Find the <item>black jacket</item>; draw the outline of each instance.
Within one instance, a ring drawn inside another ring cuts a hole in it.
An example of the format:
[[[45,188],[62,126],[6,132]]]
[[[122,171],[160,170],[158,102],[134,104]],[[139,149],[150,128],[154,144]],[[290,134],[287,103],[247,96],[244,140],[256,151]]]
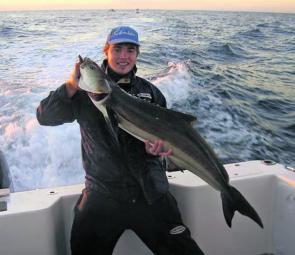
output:
[[[168,191],[168,182],[163,164],[159,158],[146,153],[144,143],[143,143],[119,128],[118,135],[120,147],[112,146],[111,139],[106,123],[102,114],[94,105],[84,91],[78,91],[72,98],[68,98],[65,83],[54,91],[50,92],[49,96],[42,101],[37,109],[37,119],[41,125],[52,126],[70,122],[77,120],[80,126],[83,167],[84,167],[86,175],[86,187],[101,192],[118,200],[124,202],[131,202],[143,195],[150,204]],[[136,68],[128,76],[118,81],[119,86],[131,94],[166,108],[166,100],[160,91],[152,84],[146,80],[135,75]]]

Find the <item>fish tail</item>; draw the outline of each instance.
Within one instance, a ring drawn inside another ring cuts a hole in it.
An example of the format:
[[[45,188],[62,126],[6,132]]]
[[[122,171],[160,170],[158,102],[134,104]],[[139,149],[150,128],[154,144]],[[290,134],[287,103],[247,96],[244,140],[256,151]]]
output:
[[[232,221],[235,211],[239,211],[243,215],[247,216],[257,223],[261,228],[263,228],[263,224],[260,217],[259,216],[255,210],[244,197],[237,189],[231,186],[229,186],[229,192],[221,192],[222,203],[223,207],[223,211],[226,222],[229,227],[231,227]]]

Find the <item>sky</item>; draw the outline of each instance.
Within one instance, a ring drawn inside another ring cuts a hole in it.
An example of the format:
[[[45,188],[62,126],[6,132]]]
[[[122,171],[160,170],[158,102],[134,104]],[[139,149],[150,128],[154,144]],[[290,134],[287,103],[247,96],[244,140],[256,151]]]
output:
[[[15,10],[46,10],[69,9],[148,9],[157,9],[198,10],[209,10],[232,11],[248,11],[271,12],[282,12],[295,13],[295,0],[24,0],[0,0],[0,11]]]

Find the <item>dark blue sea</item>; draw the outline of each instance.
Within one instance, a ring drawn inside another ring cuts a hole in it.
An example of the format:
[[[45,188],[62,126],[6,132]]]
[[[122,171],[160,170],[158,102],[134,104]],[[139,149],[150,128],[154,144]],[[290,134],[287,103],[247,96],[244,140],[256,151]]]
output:
[[[102,48],[110,29],[118,25],[129,25],[138,30],[142,43],[138,64],[138,74],[152,81],[166,96],[169,107],[195,115],[198,119],[194,126],[214,149],[223,163],[228,163],[261,159],[267,159],[295,167],[295,14],[232,12],[179,11],[131,10],[105,10],[87,11],[45,11],[23,12],[0,12],[0,148],[5,154],[11,170],[16,191],[78,183],[83,181],[84,174],[81,163],[79,130],[77,122],[56,127],[42,127],[36,121],[35,112],[39,102],[68,78],[78,55],[87,56],[99,62],[103,60]]]

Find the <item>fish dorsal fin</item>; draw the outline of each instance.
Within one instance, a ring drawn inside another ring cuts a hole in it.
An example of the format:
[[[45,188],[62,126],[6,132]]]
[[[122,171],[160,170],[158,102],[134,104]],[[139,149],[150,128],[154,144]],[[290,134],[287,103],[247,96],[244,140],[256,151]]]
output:
[[[172,113],[173,112],[174,117],[178,119],[180,119],[191,124],[192,123],[196,121],[198,119],[194,116],[186,113],[184,113],[174,110],[170,109],[168,110]]]
[[[190,125],[195,121],[198,119],[195,116],[175,110],[162,107],[159,105],[148,102],[137,97],[129,94],[118,86],[116,83],[112,88],[113,92],[113,98],[115,94],[119,97],[125,97],[128,103],[128,97],[132,107],[140,109],[140,108],[144,108],[146,112],[152,112],[153,117],[157,120],[160,121],[165,120],[172,125],[179,122],[185,123],[189,125]]]
[[[179,114],[181,118],[190,123],[192,123],[196,121],[198,119],[194,116],[189,114],[178,112],[178,114]]]

